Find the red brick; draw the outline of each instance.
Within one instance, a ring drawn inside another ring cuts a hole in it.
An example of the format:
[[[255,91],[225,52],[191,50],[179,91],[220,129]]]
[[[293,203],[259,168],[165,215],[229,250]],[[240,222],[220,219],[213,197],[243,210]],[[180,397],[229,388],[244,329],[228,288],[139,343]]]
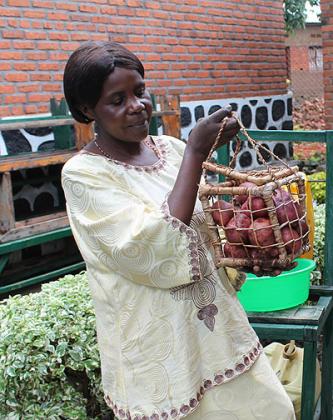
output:
[[[48,92],[56,91],[61,90],[62,86],[60,84],[56,84],[55,83],[51,84],[44,84],[43,87],[43,91]]]
[[[26,29],[31,28],[31,23],[30,21],[22,20],[19,23],[20,27],[24,29]]]
[[[47,19],[52,20],[57,20],[55,21],[61,20],[66,21],[70,20],[70,15],[66,13],[54,12],[47,14]]]
[[[16,28],[19,26],[19,20],[17,19],[8,19],[7,22],[7,27]]]
[[[30,5],[30,0],[7,0],[7,6],[20,7],[29,7]]]
[[[65,43],[61,43],[61,49],[67,51],[73,51],[80,46],[80,43],[76,42],[78,43],[70,42],[63,42]]]
[[[127,6],[130,7],[140,7],[138,8],[142,7],[142,2],[139,0],[127,0]]]
[[[41,93],[37,93],[39,94],[28,94],[28,100],[31,102],[44,102],[49,101],[50,97],[50,95],[46,93],[45,94]]]
[[[44,30],[44,32],[37,32],[33,31],[35,32],[25,32],[25,38],[31,40],[42,40],[47,39],[47,34]]]
[[[4,98],[4,103],[7,104],[11,104],[24,103],[26,100],[26,96],[24,95],[6,95]]]
[[[33,71],[36,69],[36,65],[35,63],[23,62],[15,62],[13,66],[15,70],[20,71]]]
[[[22,12],[25,18],[32,19],[44,19],[46,15],[46,13],[42,11],[34,10],[27,10]]]
[[[24,105],[24,113],[27,114],[37,114],[38,112],[38,107],[35,105]]]
[[[1,16],[3,17],[7,16],[8,17],[12,16],[13,17],[19,17],[20,15],[20,10],[18,9],[10,9],[3,7],[2,6],[1,12]]]
[[[12,66],[11,63],[5,62],[0,62],[0,71],[2,71],[2,72],[11,70]]]
[[[37,44],[37,48],[41,50],[59,50],[59,43],[57,42],[48,42],[38,41]]]
[[[23,84],[21,83],[17,88],[19,92],[26,92],[24,93],[33,92],[37,92],[41,90],[40,84],[36,85],[37,84],[28,83],[30,84]]]
[[[47,60],[48,58],[48,53],[44,51],[30,52],[30,51],[26,53],[26,58],[29,60],[39,60],[37,61]]]
[[[59,63],[53,62],[55,63],[47,62],[45,63],[39,63],[39,65],[38,67],[40,71],[49,71],[47,70],[59,71],[60,69]]]
[[[11,45],[11,41],[8,41],[0,40],[0,49],[10,49]]]
[[[17,105],[15,106],[11,106],[10,109],[10,114],[8,114],[5,116],[11,115],[15,116],[19,115],[23,115],[23,107],[22,105],[18,106]]]
[[[15,92],[15,88],[14,85],[4,85],[0,84],[0,94],[11,94]]]
[[[53,9],[55,8],[55,4],[54,2],[38,0],[34,0],[32,3],[32,6],[38,8],[42,8]]]
[[[24,32],[22,31],[9,30],[5,30],[1,32],[3,33],[2,34],[3,38],[18,39],[23,39],[24,37]]]
[[[69,39],[69,34],[60,32],[50,32],[49,35],[49,39],[52,40],[68,41]]]
[[[14,72],[16,73],[7,73],[5,76],[5,80],[7,80],[9,82],[23,82],[28,81],[29,76],[28,73]]]
[[[49,54],[49,59],[52,61],[64,61],[68,59],[69,55],[69,54],[61,52],[52,52],[52,50]]]
[[[61,10],[76,11],[78,10],[78,5],[70,3],[58,3],[57,1],[57,9]]]
[[[36,72],[30,75],[30,80],[33,81],[50,81],[51,79],[51,75],[48,73],[36,73]]]
[[[91,13],[93,14],[98,13],[98,8],[95,6],[91,6],[87,4],[83,4],[79,6],[80,13],[81,12]]]
[[[70,37],[72,41],[86,41],[92,38],[90,33],[72,33]]]
[[[47,101],[46,104],[42,105],[38,105],[37,107],[38,109],[38,113],[44,113],[49,112],[49,101]],[[58,98],[55,98],[59,100],[63,97],[62,96]]]
[[[23,56],[22,52],[18,51],[0,51],[0,60],[19,60],[23,58]]]

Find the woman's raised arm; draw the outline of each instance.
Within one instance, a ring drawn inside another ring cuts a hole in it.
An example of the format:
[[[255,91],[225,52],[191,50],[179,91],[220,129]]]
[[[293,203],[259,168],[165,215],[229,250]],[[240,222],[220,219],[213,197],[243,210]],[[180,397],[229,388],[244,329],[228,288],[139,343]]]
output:
[[[232,117],[230,106],[219,110],[207,117],[200,120],[193,129],[190,135],[186,146],[182,163],[173,189],[168,198],[168,202],[170,214],[188,225],[191,220],[198,191],[198,187],[202,173],[202,164],[206,159],[215,141],[223,120],[226,117],[230,117],[226,124],[220,145],[228,143],[238,132],[240,128],[235,118]]]

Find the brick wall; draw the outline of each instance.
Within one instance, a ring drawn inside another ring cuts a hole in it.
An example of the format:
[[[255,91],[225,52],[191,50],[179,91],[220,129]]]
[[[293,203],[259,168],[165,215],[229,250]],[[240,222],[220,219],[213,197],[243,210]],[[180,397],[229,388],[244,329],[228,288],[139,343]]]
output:
[[[321,155],[324,160],[324,156],[326,152],[326,146],[325,144],[317,143],[307,143],[304,142],[300,143],[296,143],[293,145],[294,151],[294,158],[298,160],[311,160],[313,157]]]
[[[0,95],[0,117],[49,111],[49,97],[62,97],[62,73],[66,60],[71,52],[84,41],[111,39],[125,44],[143,60],[146,70],[148,85],[151,91],[157,93],[179,93],[183,101],[235,97],[243,97],[286,94],[286,65],[284,45],[285,37],[282,2],[278,0],[232,0],[228,1],[214,0],[162,0],[158,1],[140,0],[92,0],[88,2],[69,0],[2,0],[0,8]]]
[[[290,49],[290,62],[291,70],[309,70],[309,59],[308,46],[291,46]]]
[[[322,46],[321,23],[310,23],[303,29],[297,29],[294,33],[290,34],[286,40],[286,46],[288,47],[289,61],[289,75],[291,82],[291,89],[293,93],[293,102],[297,104],[301,103],[306,99],[310,100],[323,97],[323,82],[322,63],[321,59],[322,55]]]
[[[324,78],[324,90],[325,110],[325,114],[326,129],[333,130],[333,8],[331,0],[321,0],[322,20],[323,54]]]

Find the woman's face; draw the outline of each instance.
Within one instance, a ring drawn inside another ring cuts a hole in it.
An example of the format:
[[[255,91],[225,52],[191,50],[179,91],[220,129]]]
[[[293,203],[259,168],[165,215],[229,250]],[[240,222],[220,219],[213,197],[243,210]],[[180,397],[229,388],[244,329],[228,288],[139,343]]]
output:
[[[98,125],[99,135],[104,137],[127,142],[137,142],[142,140],[147,137],[149,130],[149,124],[152,113],[152,104],[150,96],[145,87],[144,80],[137,71],[124,68],[115,67],[115,69],[108,77],[104,83],[101,95],[98,102],[94,108],[89,110],[89,116],[93,117]]]

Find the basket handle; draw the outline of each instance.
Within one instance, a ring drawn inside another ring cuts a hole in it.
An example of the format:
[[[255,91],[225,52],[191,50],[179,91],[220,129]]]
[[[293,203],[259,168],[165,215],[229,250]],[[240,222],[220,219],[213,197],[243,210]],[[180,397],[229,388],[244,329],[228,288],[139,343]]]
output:
[[[232,111],[232,117],[236,119],[240,127],[240,131],[243,133],[247,140],[253,147],[258,157],[260,162],[265,166],[270,176],[272,181],[275,181],[275,177],[274,172],[271,167],[262,155],[261,150],[265,150],[265,152],[269,153],[274,159],[280,162],[284,166],[296,174],[298,170],[288,165],[288,164],[276,155],[269,149],[266,148],[256,141],[250,137],[241,121],[236,113]],[[206,162],[209,162],[211,158],[213,153],[217,148],[221,141],[222,135],[229,117],[225,117],[222,121],[221,126],[213,145],[207,157]],[[238,135],[236,135],[237,142],[235,151],[232,160],[230,161],[229,168],[234,168],[236,161],[236,159],[241,149],[241,141]],[[206,169],[204,169],[205,173],[206,176]],[[220,167],[225,165],[219,165]]]

